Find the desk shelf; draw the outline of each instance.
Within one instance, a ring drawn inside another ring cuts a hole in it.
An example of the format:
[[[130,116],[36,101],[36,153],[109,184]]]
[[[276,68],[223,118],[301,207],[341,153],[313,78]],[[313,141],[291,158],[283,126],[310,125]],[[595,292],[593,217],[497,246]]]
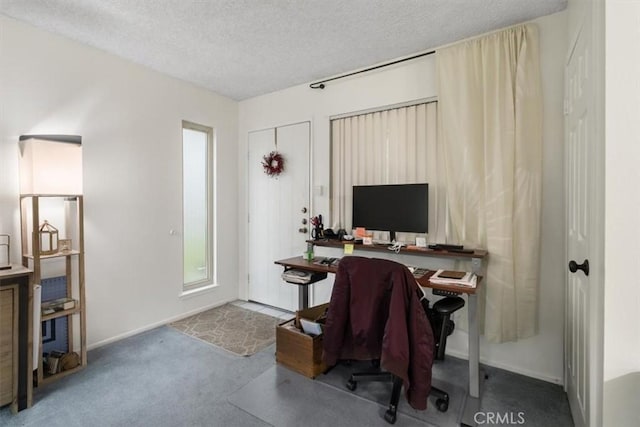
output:
[[[474,295],[483,278],[482,276],[478,276],[476,287],[472,287],[454,284],[453,283],[445,284],[437,284],[430,281],[431,276],[436,272],[433,270],[428,270],[428,272],[421,277],[417,277],[416,280],[420,286],[434,289],[438,289],[461,294]],[[313,260],[311,261],[306,260],[300,256],[286,259],[274,261],[274,263],[282,266],[286,269],[299,269],[306,270],[318,273],[324,273],[325,278],[327,273],[333,274],[337,272],[337,267],[316,264]]]
[[[402,247],[399,252],[403,254],[417,255],[429,257],[434,257],[478,259],[484,259],[487,255],[487,251],[482,249],[474,249],[474,253],[467,253],[451,252],[444,250],[435,250],[428,248],[413,248]],[[372,244],[374,245],[365,245],[361,243],[355,243],[351,241],[325,240],[308,240],[307,243],[311,243],[315,246],[339,248],[343,248],[345,244],[353,244],[355,250],[378,251],[389,252],[388,245]]]

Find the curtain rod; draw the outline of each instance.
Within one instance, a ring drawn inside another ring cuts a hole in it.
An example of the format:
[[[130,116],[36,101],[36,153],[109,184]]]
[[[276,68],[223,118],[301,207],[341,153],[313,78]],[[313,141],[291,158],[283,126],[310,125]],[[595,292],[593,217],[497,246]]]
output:
[[[393,65],[418,58],[430,55],[436,52],[434,50],[419,54],[405,58],[382,64],[357,71],[335,77],[327,79],[310,84],[309,88],[316,89],[324,89],[325,87],[324,83],[335,80],[344,78],[358,74],[367,72],[381,68]]]

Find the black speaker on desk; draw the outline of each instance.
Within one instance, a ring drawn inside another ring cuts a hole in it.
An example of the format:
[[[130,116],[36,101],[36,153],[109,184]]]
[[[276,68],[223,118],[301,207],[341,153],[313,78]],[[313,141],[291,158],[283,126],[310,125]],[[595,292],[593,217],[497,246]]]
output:
[[[323,237],[327,239],[332,240],[337,239],[337,235],[333,230],[329,228],[330,229],[325,229],[323,233]]]
[[[347,234],[345,229],[340,229],[336,232],[335,233],[333,229],[326,229],[325,231],[324,229],[323,237],[330,240],[337,240],[342,241]]]

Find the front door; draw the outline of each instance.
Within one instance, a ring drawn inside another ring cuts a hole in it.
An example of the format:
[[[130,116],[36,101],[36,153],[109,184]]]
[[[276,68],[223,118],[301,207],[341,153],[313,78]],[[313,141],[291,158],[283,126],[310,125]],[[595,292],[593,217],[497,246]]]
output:
[[[249,151],[249,232],[248,236],[249,254],[249,296],[250,300],[293,311],[298,309],[298,287],[281,281],[282,267],[274,264],[275,260],[302,255],[306,248],[306,241],[309,237],[309,201],[310,164],[309,157],[310,135],[310,122],[303,122],[249,133],[248,143]],[[280,175],[272,177],[265,174],[261,165],[263,156],[276,149],[284,157],[284,170]]]

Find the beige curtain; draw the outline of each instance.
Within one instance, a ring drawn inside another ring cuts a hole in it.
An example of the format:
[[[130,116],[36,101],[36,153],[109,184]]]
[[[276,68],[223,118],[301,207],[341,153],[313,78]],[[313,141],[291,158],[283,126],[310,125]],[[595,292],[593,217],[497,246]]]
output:
[[[449,240],[470,246],[487,248],[490,254],[484,283],[486,309],[484,318],[485,336],[492,342],[511,341],[536,335],[537,329],[540,229],[542,118],[542,107],[537,28],[533,25],[523,25],[440,50],[436,53],[439,105],[439,137],[445,150],[446,175],[450,220]]]
[[[444,159],[442,149],[437,146],[437,103],[432,102],[417,105],[335,119],[331,121],[332,155],[331,196],[331,219],[329,223],[334,228],[344,228],[351,231],[352,203],[352,185],[398,184],[427,182],[429,186],[429,242],[443,242],[445,230],[445,190],[442,182],[444,177],[437,172],[437,167]],[[407,242],[415,239],[415,233],[398,233],[398,239]],[[386,238],[381,235],[375,238]]]

